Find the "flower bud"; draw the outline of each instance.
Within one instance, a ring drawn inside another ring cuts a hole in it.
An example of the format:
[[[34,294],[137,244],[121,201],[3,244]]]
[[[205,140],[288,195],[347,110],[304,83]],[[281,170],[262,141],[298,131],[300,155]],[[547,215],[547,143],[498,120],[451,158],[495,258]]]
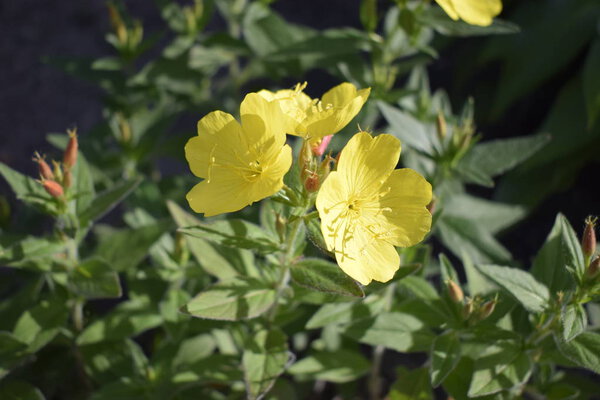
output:
[[[72,185],[72,173],[70,169],[68,169],[64,172],[63,181],[62,179],[63,187],[63,188],[67,189],[71,187]]]
[[[428,211],[432,214],[435,212],[436,204],[436,200],[437,199],[433,198],[432,199],[428,205],[426,207]]]
[[[63,172],[59,162],[52,160],[53,168],[53,173],[55,178],[53,180],[59,181],[59,182],[63,180]]]
[[[47,180],[43,179],[41,183],[48,194],[55,198],[61,198],[64,194],[63,188],[60,184],[55,181],[51,180]]]
[[[308,172],[313,170],[312,165],[313,161],[313,157],[311,147],[309,141],[304,141],[299,155],[299,164],[301,176],[302,180],[306,179]]]
[[[34,155],[33,161],[37,163],[38,165],[38,171],[40,176],[44,179],[46,179],[50,180],[54,179],[54,174],[49,166],[44,159],[40,154],[36,152]]]
[[[316,173],[312,173],[305,179],[304,184],[304,186],[306,190],[310,193],[316,192],[319,188],[320,186],[320,182],[319,177]]]
[[[327,148],[333,136],[334,135],[328,135],[324,137],[320,140],[320,141],[310,146],[313,154],[318,157],[322,156]]]
[[[585,223],[586,224],[584,230],[581,243],[584,256],[588,259],[595,254],[596,246],[596,242],[595,227],[597,219],[590,216],[586,218]]]
[[[467,298],[467,299],[461,311],[462,316],[465,320],[469,318],[473,312],[474,306],[473,300],[471,298]]]
[[[71,130],[67,130],[70,138],[63,156],[63,163],[66,169],[72,168],[75,164],[77,160],[78,144],[76,129]]]
[[[445,118],[443,113],[440,111],[437,116],[436,124],[438,137],[441,139],[439,140],[444,140],[447,134],[447,126]]]
[[[453,302],[458,303],[462,302],[464,298],[464,294],[462,290],[458,284],[451,280],[447,280],[446,285],[448,290],[449,296]]]
[[[586,276],[591,279],[595,279],[600,273],[600,257],[596,257],[590,264],[587,269],[586,272]]]
[[[478,317],[479,320],[483,320],[489,317],[493,312],[495,308],[496,304],[496,300],[492,300],[482,304],[484,305],[480,308]]]

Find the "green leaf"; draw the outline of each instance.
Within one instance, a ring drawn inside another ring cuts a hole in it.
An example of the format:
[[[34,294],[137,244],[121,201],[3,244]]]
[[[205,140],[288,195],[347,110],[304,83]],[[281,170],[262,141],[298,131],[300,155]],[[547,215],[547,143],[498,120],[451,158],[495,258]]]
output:
[[[288,361],[289,357],[286,335],[280,329],[261,330],[246,344],[242,359],[242,363],[248,399],[260,399],[270,390],[278,376],[282,374]]]
[[[561,317],[563,339],[567,342],[569,342],[585,330],[587,326],[587,316],[583,305],[579,304],[570,304],[564,308]]]
[[[55,300],[50,301],[44,300],[39,304],[28,310],[23,313],[15,325],[13,333],[20,341],[28,345],[28,352],[35,353],[53,340],[66,323],[68,316],[68,311],[63,301]]]
[[[539,282],[529,273],[519,269],[507,267],[491,265],[478,266],[479,271],[517,299],[527,310],[534,313],[543,312],[546,308],[550,299],[550,293],[545,285]]]
[[[180,228],[178,231],[191,236],[197,237],[230,247],[249,249],[266,253],[271,253],[279,250],[279,245],[275,239],[269,235],[259,226],[243,220],[236,219],[218,221],[208,224],[200,224],[192,227],[184,228]]]
[[[270,10],[268,6],[260,3],[253,3],[246,11],[244,17],[242,26],[245,40],[249,47],[259,56],[265,56],[285,48],[314,34],[312,30],[304,27],[292,24],[285,20],[275,13]]]
[[[118,183],[116,185],[95,197],[88,207],[79,213],[80,226],[87,227],[90,223],[99,219],[111,210],[126,197],[141,183],[142,179],[140,178]]]
[[[344,349],[332,352],[317,352],[296,362],[289,368],[287,372],[293,375],[300,381],[311,380],[320,380],[337,383],[344,383],[354,381],[368,372],[370,366],[370,362],[357,352]]]
[[[486,227],[470,219],[448,215],[442,215],[438,221],[437,226],[442,241],[447,248],[453,252],[456,256],[460,257],[462,252],[466,253],[475,262],[509,262],[511,259],[510,253],[496,240]]]
[[[73,185],[70,191],[74,193],[76,205],[77,214],[80,214],[89,207],[95,196],[94,184],[92,179],[87,161],[80,152],[78,156],[77,161],[73,169]]]
[[[455,194],[445,199],[443,211],[444,215],[476,221],[480,225],[485,227],[487,231],[493,234],[497,233],[511,226],[526,216],[527,210],[522,206],[495,202],[472,196],[465,194]]]
[[[459,164],[459,168],[479,171],[489,176],[494,176],[499,175],[515,167],[525,161],[542,148],[550,141],[551,136],[547,134],[541,134],[539,135],[529,136],[489,141],[478,144],[466,154]]]
[[[330,293],[342,294],[347,296],[364,297],[364,293],[359,284],[347,275],[335,264],[321,259],[313,258],[306,258],[293,265],[290,269],[292,279],[298,284],[315,290]]]
[[[6,382],[0,386],[0,397],[4,400],[45,400],[44,396],[40,390],[28,383],[24,381],[10,381]]]
[[[453,331],[448,331],[436,337],[433,342],[430,356],[431,362],[430,374],[431,380],[431,385],[435,387],[439,386],[456,366],[461,357],[460,341],[457,333]]]
[[[600,79],[598,79],[598,71],[600,71],[600,39],[596,38],[591,47],[587,56],[583,72],[583,85],[588,118],[588,126],[593,127],[600,113]]]
[[[432,154],[433,150],[433,144],[427,131],[422,123],[407,113],[380,100],[377,104],[381,112],[391,128],[390,133],[397,137],[401,140],[403,145],[407,145],[409,147],[427,154]]]
[[[556,336],[555,335],[555,340],[560,351],[563,355],[576,364],[581,367],[586,368],[600,375],[600,334],[593,332],[584,332],[568,342],[565,342]]]
[[[120,272],[131,270],[147,256],[151,247],[159,240],[161,236],[171,228],[172,221],[164,221],[155,224],[132,229],[116,229],[105,226],[97,226],[95,230],[98,236],[98,245],[96,249],[96,255],[104,260],[110,265],[112,270]]]
[[[7,235],[0,239],[0,263],[7,266],[16,267],[23,267],[46,271],[50,270],[53,256],[64,251],[66,242],[43,238],[39,238],[28,236],[24,238],[19,238],[13,241]]]
[[[118,275],[117,273],[111,270],[111,265],[101,259],[93,258],[83,262],[76,267],[70,279],[73,291],[87,299],[108,298],[118,298],[122,296],[122,291]]]
[[[513,34],[521,32],[519,26],[511,22],[498,19],[494,19],[491,25],[487,26],[480,26],[469,24],[460,20],[452,20],[440,7],[430,7],[418,17],[422,22],[430,26],[442,35],[463,37],[502,34]]]
[[[172,358],[172,363],[175,367],[193,364],[199,362],[212,354],[216,347],[215,339],[210,334],[202,334],[184,339],[179,346],[176,353]]]
[[[429,349],[435,336],[429,331],[425,330],[425,326],[422,321],[411,315],[403,313],[393,312],[382,313],[373,318],[361,320],[349,326],[344,334],[362,343],[373,345],[380,345],[401,352],[406,352],[425,351]]]
[[[451,280],[457,283],[461,282],[456,271],[452,264],[445,254],[441,253],[439,255],[439,260],[441,272],[441,276],[443,281]]]
[[[314,329],[323,327],[330,324],[348,324],[362,319],[369,318],[375,315],[383,309],[384,300],[377,296],[368,296],[365,300],[361,301],[345,303],[338,303],[324,304],[310,319],[306,324],[306,329]]]
[[[16,197],[26,203],[36,206],[42,207],[43,210],[55,214],[57,210],[54,200],[43,188],[41,184],[34,179],[24,175],[12,169],[5,164],[0,162],[0,175],[4,176],[4,177],[15,193]]]
[[[206,271],[220,280],[229,279],[241,273],[243,275],[251,275],[250,271],[254,270],[254,258],[253,254],[250,250],[242,249],[233,249],[229,247],[221,247],[217,244],[211,243],[199,237],[185,235],[186,242],[195,258]],[[171,201],[167,201],[167,206],[178,227],[182,228],[201,224],[200,220],[185,211],[175,203]]]
[[[305,225],[307,234],[306,236],[311,242],[315,246],[325,254],[333,257],[333,254],[327,250],[327,246],[324,239],[320,226],[320,221],[316,218],[312,218],[305,221]]]
[[[148,366],[148,361],[141,347],[131,339],[126,339],[117,341],[106,341],[80,346],[80,350],[86,367],[86,371],[93,380],[101,385],[105,385],[115,381],[122,377],[131,377],[140,376],[145,373]]]
[[[433,395],[429,381],[428,372],[426,368],[421,368],[410,370],[404,367],[400,367],[396,369],[398,377],[387,397],[391,400],[433,400]]]
[[[560,213],[556,218],[554,225],[543,246],[536,257],[533,264],[531,272],[538,280],[546,285],[552,292],[573,289],[575,285],[575,281],[567,269],[572,268],[581,277],[585,270],[584,261],[582,251],[576,234],[566,218]]]
[[[240,365],[239,356],[220,354],[212,354],[212,355],[186,367],[183,371],[170,377],[171,381],[175,384],[196,384],[199,382],[213,382],[227,384],[233,382],[242,380],[243,376],[240,370]]]
[[[240,277],[236,277],[218,283],[210,287],[196,296],[183,307],[182,311],[196,317],[203,318],[221,320],[237,320],[254,318],[262,314],[272,307],[276,300],[276,290],[265,282],[257,279]]]
[[[25,358],[27,354],[27,345],[19,340],[9,332],[0,331],[0,379],[4,377],[11,369]]]
[[[533,365],[528,355],[511,342],[501,342],[489,346],[484,351],[475,361],[474,366],[474,371],[468,393],[468,397],[477,397],[494,394],[504,390],[510,389],[526,382],[531,374]]]
[[[81,333],[77,339],[78,345],[85,345],[92,344],[104,341],[114,341],[135,336],[145,331],[158,326],[163,322],[161,317],[156,310],[152,309],[147,301],[142,301],[136,299],[122,303],[108,314],[100,319],[93,322]]]

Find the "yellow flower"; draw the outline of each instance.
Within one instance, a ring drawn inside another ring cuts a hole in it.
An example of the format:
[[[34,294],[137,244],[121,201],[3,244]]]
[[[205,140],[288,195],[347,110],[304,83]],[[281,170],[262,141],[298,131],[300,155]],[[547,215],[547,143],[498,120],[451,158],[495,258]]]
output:
[[[472,25],[489,26],[492,22],[493,18],[501,12],[502,8],[501,0],[435,0],[453,20],[458,20],[459,18]]]
[[[241,124],[229,114],[221,111],[211,112],[198,122],[198,136],[191,138],[185,146],[186,158],[193,173],[204,180],[193,187],[186,197],[192,209],[207,216],[236,211],[273,194],[282,188],[284,176],[291,166],[292,160],[291,148],[285,144],[285,133],[289,128],[278,103],[274,102],[270,103],[256,93],[249,93],[240,106]]]
[[[317,142],[324,137],[338,132],[350,122],[358,113],[368,98],[370,92],[370,88],[359,90],[350,83],[343,83],[331,89],[324,94],[321,99],[312,99],[302,91],[306,88],[306,83],[297,85],[293,90],[281,90],[274,93],[266,90],[257,92],[267,100],[280,102],[283,112],[295,123],[295,127],[286,133],[302,137],[313,142]]]
[[[373,279],[382,282],[390,280],[399,267],[399,256],[394,246],[407,247],[419,243],[429,231],[431,224],[431,215],[426,208],[432,197],[431,185],[418,173],[410,169],[394,169],[399,159],[401,147],[398,139],[385,133],[374,138],[366,132],[359,132],[351,139],[343,150],[336,171],[330,173],[324,182],[317,196],[316,205],[321,221],[321,228],[328,249],[334,252],[338,264],[345,273],[366,286]]]

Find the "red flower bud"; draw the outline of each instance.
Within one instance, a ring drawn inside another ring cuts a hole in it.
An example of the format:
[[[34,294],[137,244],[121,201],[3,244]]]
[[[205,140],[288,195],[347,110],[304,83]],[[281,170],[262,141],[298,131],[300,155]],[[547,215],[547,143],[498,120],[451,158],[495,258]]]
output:
[[[48,194],[55,198],[59,198],[63,196],[64,194],[63,188],[60,184],[55,181],[51,180],[42,180],[41,182],[44,188]]]
[[[49,166],[44,159],[40,154],[36,152],[34,155],[33,161],[37,163],[38,165],[38,171],[40,176],[44,179],[46,179],[50,180],[54,179],[54,174]]]
[[[589,258],[595,254],[596,246],[596,242],[595,227],[597,219],[590,216],[587,217],[585,222],[586,226],[585,226],[582,238],[582,250],[585,257]]]
[[[484,303],[479,312],[479,320],[482,320],[488,318],[493,312],[495,308],[496,304],[496,300],[492,300],[485,303]]]
[[[315,192],[319,189],[320,185],[319,175],[312,173],[305,179],[304,184],[305,189],[310,193]]]
[[[586,271],[586,276],[591,279],[593,279],[597,277],[600,273],[600,257],[596,257],[590,264]]]
[[[63,156],[63,163],[66,169],[69,169],[74,166],[77,160],[78,144],[76,129],[71,130],[67,130],[70,138]]]

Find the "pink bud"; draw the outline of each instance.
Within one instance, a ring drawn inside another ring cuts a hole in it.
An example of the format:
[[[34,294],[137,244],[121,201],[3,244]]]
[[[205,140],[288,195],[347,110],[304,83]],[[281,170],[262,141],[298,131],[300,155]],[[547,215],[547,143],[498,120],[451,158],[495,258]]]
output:
[[[328,135],[324,137],[323,137],[319,143],[312,146],[312,151],[315,156],[322,156],[327,148],[331,140],[333,135]]]

